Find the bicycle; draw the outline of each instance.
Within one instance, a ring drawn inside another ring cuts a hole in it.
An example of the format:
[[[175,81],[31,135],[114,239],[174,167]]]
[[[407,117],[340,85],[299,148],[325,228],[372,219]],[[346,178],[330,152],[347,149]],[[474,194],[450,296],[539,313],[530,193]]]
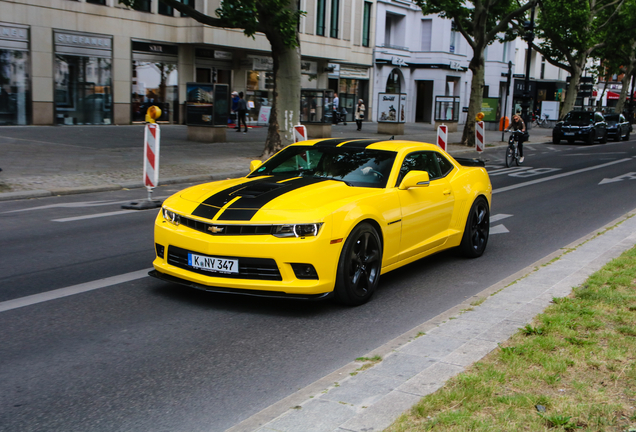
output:
[[[524,132],[518,130],[514,131],[506,130],[511,133],[508,142],[508,146],[506,150],[505,161],[506,167],[512,167],[514,162],[517,166],[521,165],[518,149],[519,137],[523,136]]]
[[[535,117],[532,123],[534,127],[535,126],[536,126],[544,128],[549,128],[550,126],[549,121],[548,123],[549,115],[545,114],[540,117]]]

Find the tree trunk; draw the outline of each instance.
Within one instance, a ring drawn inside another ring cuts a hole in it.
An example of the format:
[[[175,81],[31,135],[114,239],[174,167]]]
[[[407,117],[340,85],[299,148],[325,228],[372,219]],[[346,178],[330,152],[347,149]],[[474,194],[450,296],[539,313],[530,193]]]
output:
[[[581,64],[585,65],[585,60],[572,65],[573,71],[571,75],[571,79],[566,95],[565,101],[561,107],[560,114],[559,118],[561,118],[566,114],[573,109],[577,97],[579,84],[582,70]]]
[[[631,90],[630,89],[630,83],[632,76],[636,69],[633,64],[626,68],[622,81],[622,87],[620,96],[616,107],[615,108],[615,113],[621,113],[624,109],[625,104],[627,96]]]
[[[482,103],[485,71],[484,62],[484,49],[482,45],[481,48],[475,48],[473,57],[470,62],[469,68],[472,72],[471,91],[467,117],[462,136],[462,144],[470,147],[475,145],[475,117],[481,110]]]
[[[300,65],[301,55],[299,47],[291,48],[272,42],[272,53],[274,65],[274,94],[267,139],[261,158],[266,159],[293,142],[293,126],[300,121]]]

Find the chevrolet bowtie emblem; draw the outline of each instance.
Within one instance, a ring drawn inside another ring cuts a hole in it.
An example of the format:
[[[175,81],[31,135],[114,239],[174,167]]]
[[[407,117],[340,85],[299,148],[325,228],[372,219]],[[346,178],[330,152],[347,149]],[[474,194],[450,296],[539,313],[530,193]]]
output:
[[[223,227],[211,226],[207,229],[211,232],[214,233],[214,234],[223,232],[224,228]]]

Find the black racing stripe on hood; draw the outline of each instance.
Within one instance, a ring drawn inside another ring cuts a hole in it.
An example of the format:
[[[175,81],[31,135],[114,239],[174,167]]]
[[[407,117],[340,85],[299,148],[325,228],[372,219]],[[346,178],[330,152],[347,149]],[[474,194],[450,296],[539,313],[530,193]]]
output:
[[[237,192],[236,195],[241,195],[241,197],[230,205],[218,218],[218,220],[250,220],[256,213],[260,209],[268,203],[277,198],[287,193],[300,188],[325,181],[327,179],[315,178],[296,178],[282,183],[273,183],[272,186],[276,186],[262,192],[254,189],[265,189],[266,185],[253,185],[259,188],[253,188],[247,187],[245,190]],[[245,192],[245,196],[240,194]]]
[[[192,215],[208,219],[213,219],[220,209],[237,196],[236,192],[258,183],[272,182],[270,177],[247,181],[233,186],[216,193],[204,200],[192,213]]]
[[[353,148],[364,148],[368,147],[368,146],[376,143],[385,141],[386,140],[368,139],[363,140],[359,139],[358,140],[354,140],[347,142],[340,147]]]
[[[350,138],[346,139],[327,139],[314,144],[314,147],[334,147],[338,146],[338,145],[351,140]]]

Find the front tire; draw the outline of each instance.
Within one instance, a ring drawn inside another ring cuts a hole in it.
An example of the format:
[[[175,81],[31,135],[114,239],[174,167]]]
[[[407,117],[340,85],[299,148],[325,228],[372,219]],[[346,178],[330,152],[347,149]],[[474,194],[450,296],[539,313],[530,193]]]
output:
[[[514,163],[515,157],[514,152],[511,146],[509,145],[506,151],[505,159],[505,163],[506,167],[512,167],[513,163]]]
[[[560,144],[561,139],[559,139],[561,138],[555,135],[553,135],[552,139],[552,143],[555,144]]]
[[[489,237],[489,209],[487,200],[481,196],[476,199],[471,208],[467,218],[465,229],[459,248],[461,254],[469,258],[475,258],[479,257],[484,253]]]
[[[336,300],[343,304],[351,306],[359,306],[370,300],[379,283],[382,259],[382,245],[379,235],[373,226],[368,223],[362,223],[355,227],[345,242],[339,261],[335,289]]]

